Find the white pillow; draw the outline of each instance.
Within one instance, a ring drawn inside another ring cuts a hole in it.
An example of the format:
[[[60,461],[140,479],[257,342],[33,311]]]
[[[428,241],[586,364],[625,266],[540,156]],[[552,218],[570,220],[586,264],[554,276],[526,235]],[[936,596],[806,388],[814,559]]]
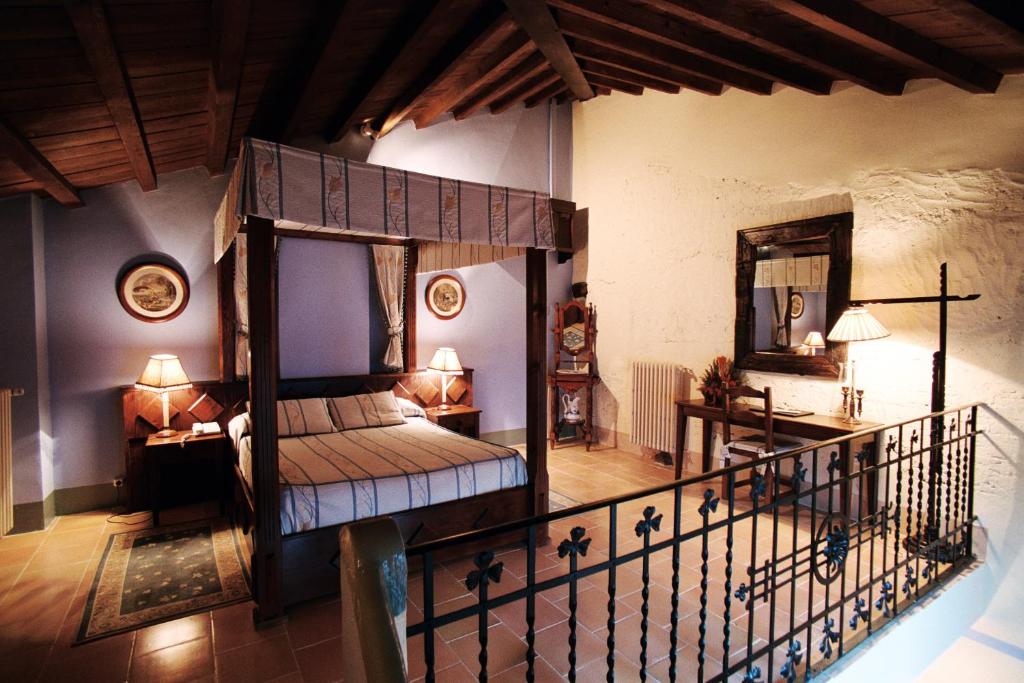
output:
[[[426,418],[426,412],[421,406],[411,400],[399,397],[396,397],[396,401],[404,417],[417,417]]]

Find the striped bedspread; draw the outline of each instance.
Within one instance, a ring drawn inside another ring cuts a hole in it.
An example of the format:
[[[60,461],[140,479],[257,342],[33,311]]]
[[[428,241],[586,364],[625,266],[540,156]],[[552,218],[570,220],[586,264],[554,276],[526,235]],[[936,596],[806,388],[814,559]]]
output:
[[[416,508],[527,484],[525,460],[516,450],[466,437],[444,429],[422,418],[409,418],[405,424],[279,439],[282,533],[293,533]],[[251,458],[250,437],[244,435],[239,442],[239,464],[245,478],[251,485]]]

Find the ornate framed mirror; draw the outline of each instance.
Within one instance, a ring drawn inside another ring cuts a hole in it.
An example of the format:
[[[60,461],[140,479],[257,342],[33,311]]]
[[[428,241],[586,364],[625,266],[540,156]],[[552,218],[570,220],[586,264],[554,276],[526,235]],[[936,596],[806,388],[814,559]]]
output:
[[[842,213],[743,230],[737,233],[735,355],[737,366],[743,369],[834,378],[839,378],[840,366],[846,359],[846,343],[826,342],[823,350],[817,340],[825,338],[850,303],[853,213]]]

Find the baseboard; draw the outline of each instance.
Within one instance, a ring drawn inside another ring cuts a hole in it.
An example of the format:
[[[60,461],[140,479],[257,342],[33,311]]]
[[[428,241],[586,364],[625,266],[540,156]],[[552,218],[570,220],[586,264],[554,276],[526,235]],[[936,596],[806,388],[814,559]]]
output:
[[[54,510],[56,515],[66,515],[98,509],[113,507],[117,502],[117,489],[110,484],[98,484],[85,486],[58,489],[53,492],[54,502]]]
[[[52,520],[54,516],[55,505],[53,492],[45,500],[19,504],[14,504],[14,525],[10,533],[14,534],[23,533],[45,529]]]
[[[481,440],[500,445],[509,446],[514,446],[526,443],[526,428],[519,429],[515,429],[484,433],[479,436]]]

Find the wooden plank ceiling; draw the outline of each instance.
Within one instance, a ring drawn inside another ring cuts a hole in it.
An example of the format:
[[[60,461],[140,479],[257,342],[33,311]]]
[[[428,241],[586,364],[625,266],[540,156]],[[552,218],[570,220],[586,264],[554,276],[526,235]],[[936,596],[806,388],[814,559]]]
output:
[[[985,0],[471,0],[0,0],[0,196],[35,191],[70,206],[81,204],[80,190],[133,179],[146,191],[156,187],[160,173],[201,166],[220,174],[245,134],[287,142],[313,135],[335,142],[354,128],[377,137],[405,120],[423,128],[449,112],[459,120],[486,109],[496,114],[522,102],[530,108],[549,101],[583,100],[615,91],[638,95],[647,89],[676,94],[684,88],[715,97],[730,87],[764,96],[786,86],[824,97],[842,80],[887,96],[899,96],[910,78],[937,78],[971,93],[994,93],[1004,74],[1024,71],[1024,3]]]

